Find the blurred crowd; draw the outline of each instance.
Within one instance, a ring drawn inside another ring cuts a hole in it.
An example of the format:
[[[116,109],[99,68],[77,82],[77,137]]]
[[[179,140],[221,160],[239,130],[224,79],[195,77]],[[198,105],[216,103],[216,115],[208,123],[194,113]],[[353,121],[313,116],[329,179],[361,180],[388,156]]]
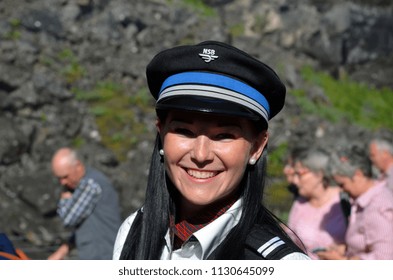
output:
[[[312,259],[330,259],[337,260],[360,259],[368,260],[393,259],[393,138],[378,135],[368,140],[364,146],[347,143],[346,147],[337,148],[333,152],[322,147],[312,147],[293,149],[287,159],[287,163],[283,171],[289,184],[288,188],[294,195],[294,200],[289,214],[287,231],[293,239],[297,241]]]

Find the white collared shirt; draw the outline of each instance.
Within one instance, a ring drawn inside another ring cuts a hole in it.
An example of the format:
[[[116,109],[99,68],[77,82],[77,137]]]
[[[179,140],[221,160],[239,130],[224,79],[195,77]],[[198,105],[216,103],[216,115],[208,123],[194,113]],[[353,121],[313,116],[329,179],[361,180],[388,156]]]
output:
[[[217,247],[225,238],[232,229],[239,222],[242,211],[242,199],[239,199],[223,214],[213,221],[194,233],[182,246],[182,247],[174,251],[171,250],[171,245],[169,231],[169,229],[165,237],[166,244],[160,259],[166,260],[197,259],[197,260],[206,259]]]

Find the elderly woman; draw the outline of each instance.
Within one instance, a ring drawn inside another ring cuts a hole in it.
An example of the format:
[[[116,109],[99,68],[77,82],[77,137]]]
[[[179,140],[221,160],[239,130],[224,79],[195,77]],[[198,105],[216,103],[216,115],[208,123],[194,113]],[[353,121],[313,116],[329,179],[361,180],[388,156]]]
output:
[[[348,227],[345,238],[346,247],[331,247],[328,251],[317,253],[321,259],[357,259],[372,260],[393,259],[393,194],[391,190],[387,188],[386,181],[378,181],[373,179],[371,165],[366,149],[361,149],[356,147],[340,152],[331,159],[331,171],[337,183],[349,194],[352,199],[352,205],[351,214]]]
[[[114,250],[114,259],[304,259],[308,258],[290,239],[280,227],[273,215],[261,204],[266,165],[265,149],[268,139],[268,121],[283,108],[285,97],[285,87],[271,68],[242,51],[221,42],[208,41],[192,46],[182,46],[163,51],[154,57],[147,68],[147,80],[151,93],[156,100],[157,126],[158,134],[152,157],[145,202],[141,209],[126,219],[119,231]]]
[[[298,153],[294,159],[294,168],[293,183],[297,185],[299,195],[292,205],[289,215],[288,225],[301,240],[306,248],[308,255],[313,259],[319,259],[315,252],[324,248],[344,243],[346,227],[346,218],[341,207],[340,198],[340,187],[330,186],[327,174],[328,168],[329,156],[324,150],[317,148],[310,148]],[[289,234],[295,238],[295,234]]]

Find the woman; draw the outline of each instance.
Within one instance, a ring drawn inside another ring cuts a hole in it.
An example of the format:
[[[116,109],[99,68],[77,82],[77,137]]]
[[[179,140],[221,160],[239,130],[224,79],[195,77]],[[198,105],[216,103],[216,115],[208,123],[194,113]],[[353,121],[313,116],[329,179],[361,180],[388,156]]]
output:
[[[146,69],[149,89],[156,100],[157,126],[158,133],[152,157],[145,202],[142,208],[127,219],[120,228],[114,250],[114,259],[262,259],[267,258],[308,259],[301,251],[285,234],[272,214],[261,204],[266,160],[264,153],[268,138],[267,128],[269,119],[276,115],[282,108],[285,100],[285,87],[271,68],[240,50],[220,42],[209,41],[193,46],[181,46],[164,51],[155,56]]]
[[[328,166],[329,158],[328,154],[322,150],[317,148],[310,148],[298,154],[294,160],[294,171],[293,183],[297,186],[299,195],[292,205],[289,216],[288,225],[301,240],[306,248],[308,255],[313,259],[319,259],[315,252],[324,248],[335,245],[342,244],[344,241],[346,229],[346,218],[342,210],[340,202],[340,188],[329,186],[328,179],[326,175]]]
[[[294,182],[295,172],[295,164],[294,160],[297,156],[298,154],[303,152],[306,149],[302,147],[299,147],[291,149],[290,153],[286,159],[286,163],[283,169],[283,173],[285,177],[288,184],[287,188],[289,192],[293,194],[293,196],[296,200],[299,194],[298,192],[298,188]]]
[[[346,247],[342,246],[329,248],[327,251],[318,253],[320,259],[336,259],[340,260],[357,259],[372,260],[393,259],[393,193],[386,187],[386,181],[377,181],[372,178],[371,162],[365,148],[354,147],[346,151],[342,151],[332,158],[330,165],[331,171],[337,183],[349,194],[352,199],[352,207],[347,233],[346,231],[345,242]]]

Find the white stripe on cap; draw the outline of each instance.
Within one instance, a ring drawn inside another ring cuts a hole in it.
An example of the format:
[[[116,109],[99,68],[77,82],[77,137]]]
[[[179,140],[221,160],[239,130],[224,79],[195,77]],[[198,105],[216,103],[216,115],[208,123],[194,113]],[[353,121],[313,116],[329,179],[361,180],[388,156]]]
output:
[[[260,104],[247,96],[235,91],[230,90],[215,86],[203,85],[183,84],[169,87],[163,90],[157,100],[157,103],[164,99],[168,97],[184,95],[190,95],[206,97],[220,99],[233,102],[239,104],[256,112],[263,117],[268,122],[268,113],[266,109]]]
[[[280,237],[274,237],[261,246],[257,251],[264,257],[266,258],[271,252],[280,246],[281,246],[286,243],[279,238]]]

